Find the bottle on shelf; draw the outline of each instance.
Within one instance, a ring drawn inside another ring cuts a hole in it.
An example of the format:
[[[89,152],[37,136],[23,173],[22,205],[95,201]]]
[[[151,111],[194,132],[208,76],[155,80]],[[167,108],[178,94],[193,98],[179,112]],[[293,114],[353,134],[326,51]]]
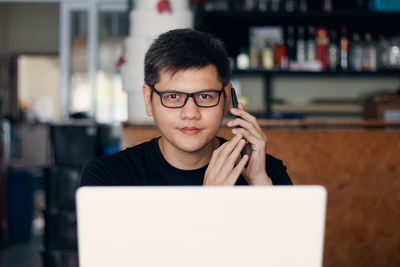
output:
[[[274,68],[274,59],[273,42],[270,40],[266,40],[264,47],[262,51],[262,68],[268,70],[270,70]]]
[[[380,70],[385,70],[387,67],[386,62],[386,58],[387,52],[390,46],[389,42],[388,41],[382,33],[379,33],[378,35],[377,50],[377,69]]]
[[[318,27],[316,30],[316,60],[320,62],[322,71],[327,71],[329,66],[328,65],[329,62],[328,49],[329,42],[328,31],[326,28],[322,27]]]
[[[288,66],[287,48],[282,38],[281,38],[279,39],[278,39],[275,45],[274,54],[274,62],[275,68],[282,70],[287,70]]]
[[[360,35],[358,33],[354,33],[353,36],[351,46],[349,59],[350,63],[350,66],[351,70],[357,71],[361,71],[362,69],[362,57],[363,45],[360,39]]]
[[[323,0],[322,10],[326,12],[331,12],[333,11],[332,0]]]
[[[366,33],[365,36],[365,42],[362,53],[362,70],[367,71],[371,71],[375,72],[377,69],[377,57],[376,48],[373,42],[372,41],[372,37],[370,33]]]
[[[304,28],[303,26],[299,26],[298,29],[297,47],[297,61],[300,66],[301,69],[305,68],[304,67],[305,57],[306,51],[304,33]]]
[[[252,0],[244,0],[244,10],[248,11],[252,11],[255,10],[256,6],[256,1]]]
[[[209,11],[228,11],[229,9],[229,5],[228,0],[209,0],[205,3],[204,7],[204,10]]]
[[[292,12],[296,11],[297,7],[297,1],[299,0],[286,0],[285,3],[285,11],[288,12]]]
[[[257,7],[258,11],[264,12],[269,11],[269,5],[270,0],[258,0],[257,3]]]
[[[400,37],[398,36],[394,36],[389,39],[388,40],[390,48],[388,50],[385,54],[387,55],[387,68],[389,69],[396,70],[400,70]]]
[[[314,26],[308,26],[307,46],[307,56],[306,60],[309,62],[311,62],[315,61],[315,30]]]
[[[238,55],[236,59],[236,68],[240,70],[244,70],[249,69],[250,65],[250,59],[248,54],[246,50],[247,49],[242,48],[240,53]]]
[[[250,47],[250,68],[255,69],[261,68],[260,67],[261,55],[260,51],[262,50],[262,45],[259,40],[255,45],[255,46]]]
[[[307,12],[308,10],[308,5],[307,0],[299,0],[299,11],[302,12]]]
[[[331,29],[330,32],[329,51],[329,70],[333,72],[337,70],[338,64],[338,58],[339,56],[338,49],[337,34],[335,29]]]
[[[297,56],[296,55],[296,48],[295,33],[295,29],[293,25],[289,25],[287,28],[287,35],[286,33],[287,38],[286,42],[287,46],[287,57],[289,65],[291,64],[289,63],[296,61]]]
[[[349,43],[347,35],[347,27],[343,25],[341,28],[340,48],[340,66],[342,71],[347,71],[348,69],[348,55]]]
[[[274,12],[279,12],[280,10],[281,0],[271,0],[271,11]]]

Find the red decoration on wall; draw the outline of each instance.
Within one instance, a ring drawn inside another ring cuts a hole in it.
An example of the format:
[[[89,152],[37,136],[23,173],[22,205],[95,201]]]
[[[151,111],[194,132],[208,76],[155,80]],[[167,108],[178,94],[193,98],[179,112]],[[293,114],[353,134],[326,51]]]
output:
[[[172,9],[171,11],[171,6],[169,0],[160,0],[157,5],[158,12],[160,13],[160,14],[165,12],[169,12],[171,13]]]
[[[116,68],[119,68],[126,63],[126,61],[124,57],[122,56],[120,57],[119,57],[116,63]]]

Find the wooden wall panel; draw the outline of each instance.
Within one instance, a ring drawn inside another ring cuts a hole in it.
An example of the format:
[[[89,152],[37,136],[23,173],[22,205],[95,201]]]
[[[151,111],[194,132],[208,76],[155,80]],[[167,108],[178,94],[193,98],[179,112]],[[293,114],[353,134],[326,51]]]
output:
[[[298,185],[318,184],[326,187],[328,191],[328,199],[324,256],[324,267],[343,266],[400,266],[400,131],[385,129],[295,129],[263,129],[268,138],[267,152],[283,160],[294,183]],[[127,147],[159,135],[159,131],[152,127],[125,127],[123,135],[122,147]],[[228,138],[232,136],[229,129],[223,128],[219,135]]]

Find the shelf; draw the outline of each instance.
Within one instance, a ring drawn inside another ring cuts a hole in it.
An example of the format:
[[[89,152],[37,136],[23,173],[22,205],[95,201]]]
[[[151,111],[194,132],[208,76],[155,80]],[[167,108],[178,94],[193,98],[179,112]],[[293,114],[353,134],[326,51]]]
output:
[[[290,104],[272,104],[272,108],[274,112],[285,113],[302,113],[300,114],[309,113],[322,113],[327,114],[325,113],[346,114],[362,114],[362,106],[359,104],[306,104],[302,105]]]
[[[400,122],[386,122],[382,120],[339,120],[299,120],[265,119],[258,119],[259,124],[263,128],[330,128],[382,128],[389,127],[393,128],[400,129]],[[152,132],[150,134],[157,134],[158,131],[153,122],[143,125],[142,122],[132,121],[128,121],[123,124],[123,127],[125,130],[130,129],[134,130],[137,129],[141,129]],[[227,127],[226,124],[231,119],[224,119],[223,123],[223,127]]]
[[[374,77],[379,76],[400,76],[400,70],[388,70],[372,72],[366,71],[360,71],[362,72],[354,71],[338,71],[334,72],[328,71],[321,72],[301,71],[290,71],[276,70],[254,69],[250,69],[248,70],[233,70],[232,75],[271,75],[294,76],[370,76]]]
[[[235,22],[246,23],[281,23],[286,24],[291,23],[300,24],[298,23],[323,24],[333,24],[335,25],[346,24],[346,22],[356,23],[365,22],[372,24],[392,23],[399,19],[400,12],[376,12],[354,11],[345,11],[325,12],[321,11],[299,12],[272,12],[250,11],[197,11],[197,16],[198,16],[207,20],[223,20],[227,23]]]

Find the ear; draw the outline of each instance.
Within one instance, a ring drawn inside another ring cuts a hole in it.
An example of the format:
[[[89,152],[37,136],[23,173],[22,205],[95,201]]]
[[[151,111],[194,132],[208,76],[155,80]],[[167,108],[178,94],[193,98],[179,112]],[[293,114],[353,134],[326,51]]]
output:
[[[142,88],[142,92],[144,99],[146,111],[146,113],[148,116],[152,116],[154,114],[152,114],[151,97],[151,89],[147,84],[143,84]]]
[[[223,90],[225,91],[224,108],[224,115],[227,115],[230,109],[231,97],[231,93],[232,83],[230,82],[225,86]]]

